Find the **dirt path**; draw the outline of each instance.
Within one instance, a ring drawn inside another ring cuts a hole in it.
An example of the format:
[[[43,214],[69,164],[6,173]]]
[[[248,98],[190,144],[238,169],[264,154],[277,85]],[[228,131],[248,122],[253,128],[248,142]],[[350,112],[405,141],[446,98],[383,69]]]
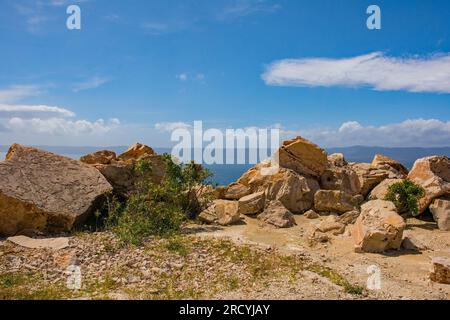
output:
[[[354,253],[351,235],[351,225],[345,234],[340,236],[333,236],[329,243],[310,246],[307,239],[307,230],[322,219],[310,220],[302,216],[296,216],[297,226],[289,229],[275,229],[262,225],[255,219],[246,217],[245,223],[217,230],[202,232],[203,237],[229,238],[238,243],[250,243],[272,247],[289,254],[300,254],[312,260],[325,265],[339,272],[349,280],[362,286],[366,286],[369,275],[367,270],[371,266],[377,266],[381,272],[381,290],[371,291],[373,297],[392,299],[450,299],[450,286],[433,283],[428,279],[431,257],[440,256],[450,257],[450,233],[430,228],[426,222],[415,219],[408,219],[408,229],[404,234],[413,238],[427,249],[416,251],[406,250],[391,252],[384,254]],[[288,293],[283,297],[289,297]]]

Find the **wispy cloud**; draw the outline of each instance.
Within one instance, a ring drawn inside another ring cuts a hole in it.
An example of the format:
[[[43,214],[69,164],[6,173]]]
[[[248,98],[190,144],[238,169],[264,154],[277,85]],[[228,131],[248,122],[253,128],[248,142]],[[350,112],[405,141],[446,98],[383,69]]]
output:
[[[216,16],[219,21],[232,20],[259,13],[273,13],[281,9],[281,5],[265,0],[237,0],[232,4],[222,9],[220,13]]]
[[[155,129],[161,132],[171,132],[177,129],[186,129],[188,130],[192,128],[192,125],[184,122],[162,122],[160,123],[156,123],[154,127],[155,127]]]
[[[19,131],[22,133],[26,132],[38,134],[47,134],[59,136],[67,136],[91,134],[104,134],[116,128],[120,125],[120,121],[117,119],[111,119],[107,121],[100,119],[94,122],[86,120],[70,120],[62,118],[58,118],[40,119],[41,118],[26,119],[15,117],[8,120],[6,124],[6,128],[12,131]]]
[[[42,105],[4,105],[0,104],[0,118],[11,118],[15,117],[30,118],[37,118],[66,117],[72,117],[76,115],[73,112],[67,109],[58,107]]]
[[[99,87],[113,80],[109,77],[95,76],[76,84],[73,88],[73,92],[77,92],[85,90],[94,89]]]
[[[39,95],[42,91],[40,87],[33,85],[17,85],[15,86],[11,86],[5,89],[1,90],[0,91],[0,103],[9,103],[19,101],[27,97]]]
[[[262,77],[266,84],[276,86],[328,87],[336,86],[353,87],[369,87],[379,91],[400,90],[415,92],[450,93],[450,53],[435,55],[428,57],[421,57],[399,58],[387,56],[381,52],[375,52],[370,54],[344,59],[311,58],[299,59],[291,59],[276,61],[269,65]]]
[[[186,73],[181,73],[176,75],[175,78],[183,82],[189,81],[191,80],[195,81],[204,82],[204,81],[206,77],[204,73],[200,73],[192,74],[185,72]]]

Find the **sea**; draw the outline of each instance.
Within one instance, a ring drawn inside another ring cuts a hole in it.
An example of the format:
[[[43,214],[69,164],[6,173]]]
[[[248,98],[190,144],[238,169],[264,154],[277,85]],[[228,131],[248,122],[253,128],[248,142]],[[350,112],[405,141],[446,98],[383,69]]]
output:
[[[401,162],[409,169],[411,169],[416,159],[434,155],[450,156],[450,147],[426,148],[392,148],[376,147],[354,146],[356,147],[330,148],[326,150],[329,154],[340,152],[344,154],[347,161],[352,162],[371,162],[375,154],[382,154],[393,158]],[[254,165],[233,165],[227,164],[225,165],[204,165],[213,175],[209,182],[219,185],[227,185],[235,181],[241,177],[244,173]],[[82,156],[95,151],[105,149],[100,147],[39,147],[45,150],[69,157],[74,159],[78,159]],[[0,160],[4,159],[9,146],[0,146]],[[119,154],[124,151],[127,147],[111,147],[107,149],[116,151]],[[170,149],[164,148],[155,148],[155,151],[159,154],[170,152]]]
[[[243,173],[244,173],[254,165],[205,165],[206,168],[214,175],[210,178],[210,182],[215,184],[222,185],[227,185],[235,181],[241,177]],[[58,153],[67,157],[78,160],[82,156],[86,153],[81,154],[65,153]],[[5,156],[6,156],[6,152],[0,152],[0,160],[4,160]]]

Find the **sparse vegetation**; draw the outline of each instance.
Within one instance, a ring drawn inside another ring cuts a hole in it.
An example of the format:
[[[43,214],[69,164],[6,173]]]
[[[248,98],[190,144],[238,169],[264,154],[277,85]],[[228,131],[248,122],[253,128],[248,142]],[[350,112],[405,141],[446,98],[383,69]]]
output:
[[[408,212],[415,216],[419,215],[418,201],[423,197],[425,192],[422,187],[408,180],[404,180],[404,181],[393,184],[388,188],[388,193],[385,198],[385,200],[390,201],[394,203],[399,213],[404,213]]]
[[[149,236],[171,236],[177,234],[186,219],[194,219],[204,208],[209,200],[210,193],[206,184],[207,180],[212,174],[201,166],[193,163],[185,164],[176,164],[169,155],[163,155],[166,166],[166,174],[162,182],[158,184],[152,182],[150,178],[152,167],[150,162],[144,160],[136,162],[135,171],[142,176],[136,184],[135,189],[125,202],[121,203],[116,199],[111,199],[108,204],[108,217],[106,223],[107,227],[118,235],[124,243],[139,245]]]

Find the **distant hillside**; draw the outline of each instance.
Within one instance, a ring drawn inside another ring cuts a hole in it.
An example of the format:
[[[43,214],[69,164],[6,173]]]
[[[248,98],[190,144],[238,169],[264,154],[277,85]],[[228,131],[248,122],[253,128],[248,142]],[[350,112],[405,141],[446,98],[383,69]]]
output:
[[[371,162],[373,158],[376,154],[382,154],[397,160],[409,168],[411,168],[417,159],[429,156],[437,155],[450,157],[450,147],[426,148],[396,148],[376,147],[354,146],[355,147],[332,148],[327,149],[327,153],[343,153],[348,162]]]

